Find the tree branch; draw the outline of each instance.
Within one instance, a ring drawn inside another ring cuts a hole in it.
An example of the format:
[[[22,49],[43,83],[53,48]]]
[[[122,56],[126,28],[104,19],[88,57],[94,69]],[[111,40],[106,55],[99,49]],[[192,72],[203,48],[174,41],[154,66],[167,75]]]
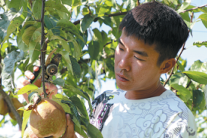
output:
[[[47,96],[47,92],[46,94],[44,79],[45,81],[45,56],[47,45],[47,43],[45,41],[44,26],[44,14],[45,4],[45,0],[42,0],[42,4],[41,19],[41,58],[42,74],[42,80],[43,86],[42,84],[44,93],[44,98],[48,97]]]
[[[186,13],[184,12],[191,11],[197,9],[202,8],[207,6],[207,4],[206,4],[202,6],[194,7],[195,8],[185,10],[182,12],[180,13]]]
[[[173,73],[175,66],[171,69],[171,70],[170,74],[167,79],[163,85],[164,87],[166,85]],[[185,49],[185,43],[184,43],[180,52],[175,61],[176,61],[176,64],[177,62],[180,57],[182,53]]]
[[[120,12],[107,15],[108,17],[112,17],[122,15],[124,15],[128,12],[121,12],[120,10]],[[80,24],[80,21],[84,18],[81,19],[74,22],[72,23],[75,25]],[[95,20],[99,19],[99,17],[97,17],[93,20]]]
[[[2,94],[4,99],[5,99],[6,102],[9,108],[14,115],[16,119],[19,126],[19,130],[21,130],[22,126],[22,120],[19,114],[16,110],[10,98],[2,89],[1,87],[0,90],[0,94]]]

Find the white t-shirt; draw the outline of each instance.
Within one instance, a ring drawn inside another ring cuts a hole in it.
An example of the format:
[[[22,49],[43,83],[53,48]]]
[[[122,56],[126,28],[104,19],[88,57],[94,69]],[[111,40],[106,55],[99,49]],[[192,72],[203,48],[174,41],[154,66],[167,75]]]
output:
[[[195,120],[193,115],[186,105],[172,91],[168,90],[163,93],[159,96],[154,97],[145,99],[137,100],[130,100],[125,98],[125,91],[119,90],[114,91],[107,91],[102,94],[95,99],[92,104],[94,108],[93,115],[90,119],[91,123],[99,129],[102,133],[104,138],[196,138],[196,129],[197,131]]]

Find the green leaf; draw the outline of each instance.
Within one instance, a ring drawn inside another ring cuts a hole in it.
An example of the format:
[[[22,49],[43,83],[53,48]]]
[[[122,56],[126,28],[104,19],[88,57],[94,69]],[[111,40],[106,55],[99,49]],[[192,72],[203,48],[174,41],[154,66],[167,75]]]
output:
[[[83,21],[82,19],[80,23],[81,27],[80,25],[81,28],[80,28],[82,32],[84,32],[88,29],[86,28],[90,28],[89,27],[95,18],[96,17],[89,14],[88,14],[84,16]]]
[[[38,89],[39,88],[35,85],[33,84],[29,84],[25,86],[18,91],[16,95],[21,95],[25,93],[27,93],[27,94],[33,91]]]
[[[80,78],[81,72],[81,68],[76,59],[71,56],[70,57],[71,61],[74,74],[77,78]]]
[[[198,90],[193,90],[193,101],[194,107],[195,107],[199,106],[202,101],[204,97],[204,93],[202,91]]]
[[[33,34],[37,28],[35,26],[31,26],[27,28],[24,32],[22,36],[22,39],[26,45],[29,45],[30,42]]]
[[[68,32],[67,34],[70,40],[69,41],[73,43],[73,49],[74,47],[73,56],[77,59],[75,60],[79,60],[79,59],[81,55],[81,46],[78,44],[76,40],[73,36],[73,35]],[[72,47],[72,46],[71,45],[71,47]]]
[[[53,33],[53,34],[59,36],[60,34],[60,28],[61,27],[57,26],[57,19],[56,19],[53,17],[52,16],[50,17],[46,15],[45,14],[44,20],[45,24],[49,31],[51,29]]]
[[[56,79],[52,82],[53,84],[58,85],[64,87],[65,82],[66,81],[61,78],[58,78]]]
[[[71,98],[70,96],[70,99],[74,105],[78,108],[80,113],[87,119],[88,119],[89,122],[89,120],[88,113],[84,104],[85,103],[81,103],[83,102],[76,96],[72,96]]]
[[[96,127],[91,124],[89,124],[87,129],[88,131],[88,133],[90,137],[95,138],[95,137],[98,138],[103,138],[102,134],[101,133]]]
[[[41,52],[40,51],[41,46],[39,42],[37,42],[31,41],[29,44],[29,52],[30,62],[32,63],[40,58],[39,57],[39,56]]]
[[[98,41],[92,41],[89,43],[89,47],[88,50],[91,60],[92,62],[92,60],[96,60],[99,54],[99,50],[100,46]]]
[[[177,13],[180,13],[184,11],[190,4],[190,2],[183,2],[181,6],[177,11]]]
[[[96,28],[94,29],[93,30],[94,36],[94,40],[98,41],[101,45],[102,43],[102,35],[100,31]]]
[[[32,13],[34,17],[36,20],[40,20],[41,19],[42,5],[42,0],[35,0],[32,4]]]
[[[60,53],[62,56],[66,63],[67,68],[73,75],[73,71],[70,58],[69,55],[70,54],[66,51],[60,51]]]
[[[201,14],[198,18],[199,18],[203,21],[202,22],[207,29],[207,13],[203,13],[205,14]]]
[[[53,10],[59,10],[59,11],[67,13],[69,16],[70,14],[70,13],[66,7],[58,1],[55,1],[49,0],[45,2],[45,8],[49,8]]]
[[[61,0],[63,4],[66,4],[70,6],[72,5],[72,1],[74,0]]]
[[[29,111],[24,110],[23,115],[22,129],[22,132],[21,133],[23,138],[25,128],[26,128],[27,123],[29,118],[32,111],[33,110],[27,110]]]
[[[9,25],[11,20],[12,20],[11,15],[12,14],[5,12],[7,13],[0,14],[0,19],[1,17],[0,24],[0,42],[1,44],[3,40],[7,33],[7,29]]]
[[[193,45],[197,45],[195,46],[199,47],[203,46],[207,47],[207,41],[196,41],[198,42],[194,42]]]
[[[15,67],[14,69],[16,62],[17,62],[23,59],[24,57],[24,53],[23,51],[17,52],[19,51],[13,51],[11,52],[4,58],[3,63],[2,78],[2,84],[10,90],[13,91],[15,87],[14,82],[14,75]]]
[[[185,72],[181,72],[183,73],[189,77],[191,79],[199,83],[203,84],[207,84],[207,74],[202,72],[194,71],[183,71]]]
[[[181,99],[185,101],[183,102],[186,102],[190,99],[192,95],[191,91],[190,91],[181,85],[175,84],[171,84],[171,88],[172,87],[177,90],[177,93],[179,96],[182,95]]]
[[[83,92],[82,90],[78,89],[71,85],[66,85],[65,88],[65,90],[69,91],[71,93],[75,93],[73,94],[79,95],[86,99],[88,102],[90,110],[92,111],[92,107],[91,103],[90,98],[87,93]]]
[[[202,62],[199,60],[195,61],[194,62],[191,66],[189,70],[193,71],[197,71],[202,72],[202,68],[203,62]]]
[[[16,28],[20,26],[22,24],[23,20],[21,17],[16,17],[18,18],[14,18],[11,22],[7,29],[7,34],[4,39],[3,42],[8,39],[12,32],[13,33],[16,29]]]
[[[82,128],[79,128],[75,123],[74,126],[74,130],[79,134],[85,138],[89,138],[88,137],[84,131],[83,132]]]
[[[54,100],[56,102],[63,108],[65,112],[71,114],[71,112],[70,107],[66,104],[61,102],[62,98],[58,98],[58,96],[54,95],[52,96],[52,100]],[[67,99],[63,98],[66,100],[70,100],[67,98]]]

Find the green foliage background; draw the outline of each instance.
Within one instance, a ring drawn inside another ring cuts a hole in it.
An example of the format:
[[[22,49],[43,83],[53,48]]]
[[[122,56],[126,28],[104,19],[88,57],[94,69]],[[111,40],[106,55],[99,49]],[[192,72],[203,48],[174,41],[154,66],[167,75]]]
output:
[[[90,101],[94,99],[95,88],[94,81],[100,79],[99,76],[102,75],[102,80],[115,78],[114,73],[114,52],[117,45],[117,41],[121,33],[118,29],[120,23],[127,11],[138,5],[152,0],[139,1],[135,0],[123,0],[121,3],[114,0],[48,0],[45,2],[44,31],[45,38],[43,42],[47,44],[46,54],[48,55],[53,49],[57,48],[56,53],[62,54],[62,59],[59,68],[59,73],[58,78],[54,79],[54,83],[60,85],[64,94],[69,97],[79,97],[81,104],[85,103],[84,99]],[[2,78],[1,81],[2,87],[8,95],[11,91],[15,96],[16,92],[14,78],[14,72],[19,68],[23,75],[26,70],[32,70],[33,66],[39,60],[41,47],[40,43],[42,34],[40,21],[41,17],[41,12],[42,0],[0,0],[0,6],[4,12],[0,16],[1,67],[0,69]],[[202,116],[202,112],[206,109],[205,104],[205,86],[207,83],[207,63],[198,60],[193,63],[190,68],[186,68],[186,61],[179,56],[177,63],[168,82],[165,78],[161,78],[163,84],[164,84],[178,95],[185,103],[198,119],[198,133],[206,137],[202,124],[206,123],[207,118]],[[197,7],[191,4],[189,0],[156,0],[175,9],[185,21],[191,31],[194,24],[201,21],[207,29],[207,7]],[[92,29],[91,24],[94,22],[102,26],[103,24],[111,28],[108,32],[99,28]],[[207,41],[195,42],[192,44],[198,48],[202,46],[207,47]],[[7,122],[4,117],[0,122],[2,128]],[[198,18],[194,18],[194,13],[201,13]],[[15,41],[17,45],[13,45],[10,41]],[[86,109],[78,109],[82,111]]]

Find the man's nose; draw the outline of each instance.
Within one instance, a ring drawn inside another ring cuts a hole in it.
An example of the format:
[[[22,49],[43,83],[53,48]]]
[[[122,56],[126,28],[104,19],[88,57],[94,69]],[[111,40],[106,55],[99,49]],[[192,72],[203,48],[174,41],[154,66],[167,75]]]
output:
[[[132,59],[126,55],[122,57],[118,64],[119,68],[123,70],[130,71],[131,67],[131,64],[130,66],[131,62],[130,60]]]

